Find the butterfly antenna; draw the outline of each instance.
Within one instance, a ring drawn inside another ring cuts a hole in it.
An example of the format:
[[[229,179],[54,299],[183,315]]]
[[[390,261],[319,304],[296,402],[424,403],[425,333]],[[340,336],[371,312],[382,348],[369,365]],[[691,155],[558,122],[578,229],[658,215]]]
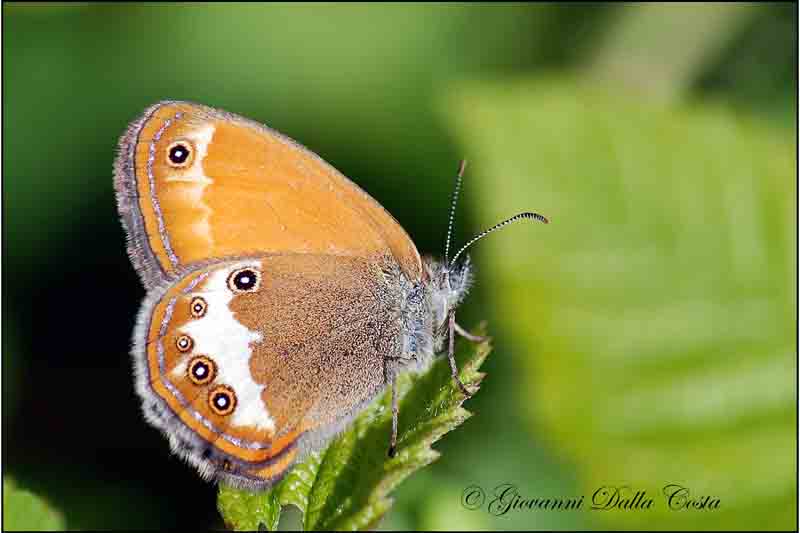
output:
[[[466,160],[461,160],[459,164],[457,175],[455,188],[452,195],[448,226],[445,248],[445,268],[449,269],[450,262],[449,261],[449,252],[451,241],[453,225],[454,224],[456,208],[461,187],[463,175],[466,165]]]
[[[483,231],[468,241],[454,256],[452,263],[455,263],[457,259],[463,252],[477,241],[498,230],[514,222],[525,219],[530,219],[548,224],[549,220],[545,217],[539,214],[531,212],[522,212],[499,223],[488,229]]]

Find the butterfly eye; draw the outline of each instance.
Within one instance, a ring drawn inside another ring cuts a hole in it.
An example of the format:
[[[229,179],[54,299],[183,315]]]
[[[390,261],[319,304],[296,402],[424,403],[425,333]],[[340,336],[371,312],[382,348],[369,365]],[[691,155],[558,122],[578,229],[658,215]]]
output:
[[[222,385],[213,389],[210,393],[208,399],[211,410],[217,415],[224,416],[232,413],[236,406],[237,401],[234,391],[229,387]]]
[[[254,292],[259,289],[260,281],[260,273],[252,268],[244,268],[232,272],[228,278],[228,286],[231,291],[236,293],[247,292]]]
[[[191,300],[190,306],[190,310],[193,317],[197,318],[201,318],[206,314],[207,308],[207,303],[202,297],[196,297]]]
[[[193,342],[192,338],[187,335],[180,335],[176,340],[176,345],[178,350],[183,353],[188,352],[193,346]]]
[[[174,167],[180,168],[188,166],[191,163],[193,151],[191,144],[186,141],[178,141],[171,144],[170,145],[167,150],[167,159],[170,165]]]
[[[203,356],[195,356],[190,361],[187,368],[188,376],[190,380],[193,384],[201,386],[210,383],[216,377],[216,365],[210,358]]]

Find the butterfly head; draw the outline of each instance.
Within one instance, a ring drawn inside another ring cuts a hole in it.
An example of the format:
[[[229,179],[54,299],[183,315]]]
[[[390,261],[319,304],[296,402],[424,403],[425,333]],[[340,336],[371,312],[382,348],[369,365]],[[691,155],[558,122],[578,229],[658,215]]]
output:
[[[547,224],[550,220],[539,214],[531,212],[523,212],[502,221],[476,235],[465,244],[450,258],[449,254],[455,213],[461,187],[463,175],[466,165],[466,161],[462,160],[459,165],[455,187],[452,196],[443,263],[429,258],[426,263],[432,286],[432,297],[435,325],[441,327],[447,320],[448,314],[460,304],[466,295],[473,280],[473,269],[469,257],[465,255],[460,263],[459,259],[468,248],[484,237],[512,223],[525,219],[530,219]]]
[[[454,265],[449,265],[439,260],[431,258],[425,258],[425,263],[431,283],[431,306],[433,310],[434,326],[438,329],[446,323],[449,312],[455,309],[467,295],[473,281],[473,267],[468,255],[461,263]]]

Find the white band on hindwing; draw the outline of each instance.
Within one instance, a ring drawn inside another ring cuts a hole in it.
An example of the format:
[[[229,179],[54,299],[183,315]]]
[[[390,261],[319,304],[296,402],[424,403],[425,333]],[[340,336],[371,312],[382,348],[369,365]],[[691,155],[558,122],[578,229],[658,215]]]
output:
[[[275,422],[270,416],[262,399],[261,394],[265,386],[255,382],[250,371],[250,361],[253,351],[250,345],[261,341],[263,336],[258,332],[252,331],[237,321],[229,307],[234,295],[227,285],[227,279],[231,272],[247,266],[261,271],[260,262],[249,261],[230,265],[210,274],[200,291],[193,291],[188,294],[189,298],[200,295],[207,302],[207,309],[204,316],[191,320],[179,328],[180,332],[189,335],[194,341],[192,352],[183,355],[179,363],[171,372],[174,377],[185,377],[187,363],[192,355],[203,355],[213,360],[217,366],[217,374],[212,384],[226,385],[234,389],[237,399],[237,405],[231,416],[231,427],[248,427],[271,432],[275,432]]]

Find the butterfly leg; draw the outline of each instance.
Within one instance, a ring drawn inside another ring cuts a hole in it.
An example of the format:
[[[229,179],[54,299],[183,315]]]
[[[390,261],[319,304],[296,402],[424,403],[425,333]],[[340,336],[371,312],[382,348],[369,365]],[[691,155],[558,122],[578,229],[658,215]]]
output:
[[[388,457],[394,457],[396,453],[398,426],[398,401],[396,387],[396,373],[393,368],[391,372],[391,398],[392,420],[392,428],[390,440],[390,446],[388,452]]]
[[[485,341],[490,338],[487,336],[481,336],[472,334],[463,328],[457,323],[455,323],[455,332],[461,336],[472,342],[480,343]]]
[[[448,358],[450,365],[452,378],[457,384],[462,393],[469,398],[472,394],[463,383],[458,376],[458,370],[455,359],[454,336],[456,330],[455,313],[451,311],[449,314],[448,333]]]

